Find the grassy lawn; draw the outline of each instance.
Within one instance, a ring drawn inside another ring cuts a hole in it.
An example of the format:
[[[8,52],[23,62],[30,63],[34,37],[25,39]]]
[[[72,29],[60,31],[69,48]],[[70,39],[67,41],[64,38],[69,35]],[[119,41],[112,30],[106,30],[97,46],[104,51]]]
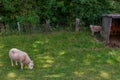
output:
[[[98,41],[94,38],[93,37],[89,31],[84,30],[77,33],[73,32],[56,32],[47,34],[43,33],[37,34],[17,35],[1,36],[0,39],[0,80],[120,80],[120,49],[114,49],[106,47],[104,45],[102,42]],[[33,70],[29,70],[27,66],[25,66],[24,70],[20,70],[20,66],[21,65],[12,67],[10,61],[8,54],[8,51],[14,47],[15,47],[28,53],[31,58],[34,62],[35,65]]]

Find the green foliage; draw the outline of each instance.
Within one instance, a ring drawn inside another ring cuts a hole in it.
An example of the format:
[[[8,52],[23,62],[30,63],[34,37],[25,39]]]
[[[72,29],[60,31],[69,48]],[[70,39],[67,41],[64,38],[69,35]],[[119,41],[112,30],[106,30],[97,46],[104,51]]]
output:
[[[31,12],[28,12],[28,14],[24,16],[16,16],[17,21],[23,24],[25,24],[27,22],[32,23],[34,25],[38,24],[39,20],[39,16],[33,11],[29,11]]]
[[[35,26],[39,24],[44,25],[46,20],[50,20],[52,28],[56,28],[56,26],[61,27],[65,27],[70,29],[75,23],[75,19],[76,17],[81,19],[81,23],[84,25],[95,24],[101,24],[101,19],[102,14],[113,13],[120,13],[120,6],[119,8],[120,1],[118,0],[68,0],[70,1],[64,0],[45,0],[47,1],[41,0],[12,0],[14,1],[8,0],[1,0],[0,3],[0,17],[2,16],[4,20],[3,21],[7,23],[11,24],[11,22],[15,22],[15,23],[19,21],[22,23],[20,24],[26,24],[24,23],[28,22]],[[11,25],[10,27],[12,27]]]

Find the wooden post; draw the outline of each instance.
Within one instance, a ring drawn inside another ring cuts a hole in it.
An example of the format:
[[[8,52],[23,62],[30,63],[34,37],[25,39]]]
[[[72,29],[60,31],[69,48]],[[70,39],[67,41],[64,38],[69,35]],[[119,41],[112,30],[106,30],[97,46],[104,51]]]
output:
[[[20,24],[21,23],[17,22],[18,28],[19,33],[21,29],[20,28]]]
[[[46,32],[50,32],[50,20],[46,20]]]
[[[76,19],[75,31],[78,32],[80,28],[80,20],[81,19],[77,18]]]
[[[2,33],[6,32],[6,27],[4,22],[1,22],[0,25],[0,32]]]

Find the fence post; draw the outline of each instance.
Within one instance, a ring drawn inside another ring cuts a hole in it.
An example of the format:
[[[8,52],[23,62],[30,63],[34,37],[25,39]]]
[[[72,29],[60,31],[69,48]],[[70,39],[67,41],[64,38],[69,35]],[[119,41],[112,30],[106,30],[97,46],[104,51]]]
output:
[[[80,28],[80,19],[78,18],[76,18],[76,20],[75,24],[76,22],[75,27],[75,31],[78,32]]]
[[[21,23],[17,22],[18,28],[19,33],[21,29],[20,28],[20,24]]]
[[[4,22],[0,22],[0,31],[3,35],[4,32],[6,32],[6,27]]]
[[[46,27],[45,25],[46,29],[46,32],[50,32],[50,20],[46,20]]]

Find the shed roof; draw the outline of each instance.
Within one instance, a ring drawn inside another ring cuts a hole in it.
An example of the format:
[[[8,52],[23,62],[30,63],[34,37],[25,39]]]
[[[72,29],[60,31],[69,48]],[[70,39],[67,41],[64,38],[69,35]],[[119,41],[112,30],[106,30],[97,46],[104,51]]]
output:
[[[120,18],[120,14],[104,14],[103,17],[107,17],[116,18]]]

